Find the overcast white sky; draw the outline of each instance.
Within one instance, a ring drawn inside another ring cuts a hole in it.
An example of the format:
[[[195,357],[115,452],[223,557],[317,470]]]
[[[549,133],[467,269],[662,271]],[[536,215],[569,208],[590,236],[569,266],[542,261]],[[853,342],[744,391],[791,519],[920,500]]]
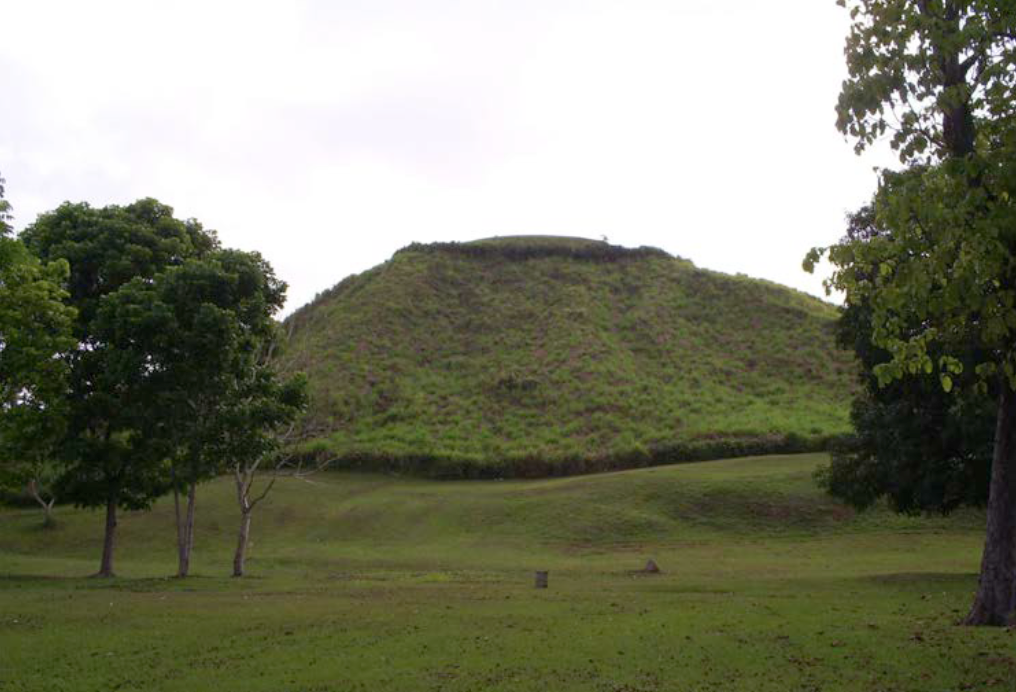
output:
[[[801,258],[811,246],[830,243],[842,235],[844,214],[867,200],[875,185],[873,166],[892,164],[890,155],[857,157],[834,127],[834,104],[844,72],[842,49],[848,17],[832,0],[312,0],[294,1],[0,0],[0,166],[19,229],[66,199],[101,206],[151,195],[217,230],[226,245],[261,251],[290,285],[289,312],[348,275],[372,267],[412,241],[465,240],[506,234],[558,234],[608,238],[613,244],[657,246],[708,268],[762,277],[821,295],[820,279],[801,272]]]

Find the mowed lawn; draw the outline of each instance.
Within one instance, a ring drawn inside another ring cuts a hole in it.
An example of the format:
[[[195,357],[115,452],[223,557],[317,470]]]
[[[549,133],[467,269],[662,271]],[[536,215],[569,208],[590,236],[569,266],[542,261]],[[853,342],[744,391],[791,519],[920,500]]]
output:
[[[624,692],[667,690],[1016,690],[1016,635],[1012,630],[956,627],[972,599],[983,536],[983,514],[971,511],[947,518],[900,518],[883,509],[859,516],[822,496],[810,479],[823,454],[739,459],[562,479],[531,481],[446,482],[341,473],[283,479],[255,516],[249,579],[228,578],[238,516],[229,478],[200,489],[193,578],[166,578],[175,571],[171,501],[161,501],[152,512],[124,515],[115,581],[90,580],[99,558],[102,513],[60,507],[58,529],[41,530],[39,512],[0,509],[0,691],[41,690],[317,691],[330,690],[596,690]],[[550,589],[533,589],[533,571],[550,570]],[[649,557],[659,562],[661,575],[638,574]]]

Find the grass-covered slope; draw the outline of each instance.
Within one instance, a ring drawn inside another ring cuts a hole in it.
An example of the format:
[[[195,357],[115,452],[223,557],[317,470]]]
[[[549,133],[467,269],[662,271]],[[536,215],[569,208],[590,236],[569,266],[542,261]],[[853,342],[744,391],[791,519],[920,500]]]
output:
[[[289,318],[292,335],[287,364],[309,373],[312,402],[306,424],[313,440],[306,449],[349,462],[444,475],[536,475],[577,472],[689,459],[808,448],[845,429],[854,376],[851,356],[833,347],[834,308],[812,297],[772,283],[706,271],[652,248],[628,249],[572,238],[521,237],[407,247],[382,265],[340,283]]]

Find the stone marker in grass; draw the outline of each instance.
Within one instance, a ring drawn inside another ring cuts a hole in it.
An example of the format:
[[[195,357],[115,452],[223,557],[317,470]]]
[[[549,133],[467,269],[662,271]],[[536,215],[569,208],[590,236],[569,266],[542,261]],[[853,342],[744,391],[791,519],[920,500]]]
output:
[[[548,588],[548,571],[535,571],[535,588],[540,588],[544,589]]]

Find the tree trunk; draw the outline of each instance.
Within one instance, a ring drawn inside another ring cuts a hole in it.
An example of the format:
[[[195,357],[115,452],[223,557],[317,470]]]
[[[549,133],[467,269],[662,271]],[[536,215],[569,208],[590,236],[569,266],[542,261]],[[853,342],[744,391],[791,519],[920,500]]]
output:
[[[44,500],[38,489],[38,484],[36,479],[31,479],[28,484],[28,490],[31,495],[38,503],[42,508],[44,512],[44,521],[43,526],[47,528],[51,528],[55,526],[55,521],[52,515],[52,511],[56,498],[52,497],[48,502]]]
[[[50,499],[48,503],[43,503],[44,519],[44,528],[54,528],[56,525],[52,510],[55,503],[55,497]]]
[[[179,556],[177,577],[186,577],[189,573],[190,561],[193,545],[194,523],[196,496],[196,482],[191,482],[189,486],[187,508],[182,530],[178,529],[178,550]]]
[[[233,563],[233,577],[239,577],[244,576],[245,563],[248,545],[252,514],[251,510],[242,512],[241,525],[238,538],[238,542]]]
[[[115,544],[117,523],[117,498],[114,496],[107,499],[105,529],[102,558],[99,571],[95,576],[107,578],[115,576],[113,569],[113,565]]]
[[[920,0],[918,6],[923,15],[941,22],[941,37],[934,42],[933,51],[937,57],[942,89],[958,92],[968,86],[969,65],[964,64],[960,50],[962,42],[956,39],[961,32],[961,12],[955,4],[947,2],[940,8],[932,7],[927,0]],[[977,133],[971,105],[969,98],[964,98],[942,108],[942,131],[945,149],[949,156],[962,159],[974,152]]]
[[[963,624],[1002,626],[1012,621],[1016,607],[1016,458],[1016,393],[1011,389],[1007,380],[1003,377],[999,399],[987,514],[987,528],[978,589],[972,609]]]
[[[182,559],[182,550],[184,543],[183,521],[181,513],[179,491],[178,485],[176,479],[175,469],[171,467],[171,477],[173,488],[175,522],[177,538],[178,562]]]

